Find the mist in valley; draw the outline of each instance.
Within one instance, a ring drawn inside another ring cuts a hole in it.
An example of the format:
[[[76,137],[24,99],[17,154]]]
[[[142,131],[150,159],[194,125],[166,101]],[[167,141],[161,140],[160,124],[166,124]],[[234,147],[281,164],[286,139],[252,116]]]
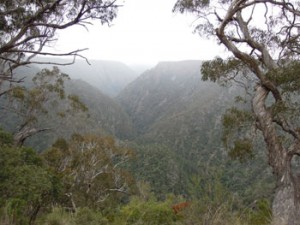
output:
[[[270,224],[272,213],[271,203],[274,198],[276,182],[267,160],[266,145],[253,125],[257,122],[252,115],[251,96],[255,90],[251,79],[250,85],[235,76],[243,73],[247,79],[248,71],[241,66],[241,70],[228,79],[222,79],[222,74],[228,72],[224,58],[230,54],[210,40],[193,34],[195,17],[187,15],[174,16],[173,7],[177,1],[148,1],[128,0],[128,7],[120,10],[117,18],[111,11],[112,20],[103,26],[95,22],[89,30],[82,26],[73,26],[64,34],[60,29],[50,45],[44,45],[47,53],[33,55],[34,62],[13,68],[10,63],[26,58],[31,59],[27,53],[16,59],[11,59],[5,68],[11,69],[11,77],[0,82],[6,93],[0,93],[0,168],[0,214],[0,223],[7,225],[27,224],[66,225],[76,224],[149,225],[164,224],[168,225],[207,224],[241,225]],[[212,60],[221,60],[223,68],[215,68]],[[216,73],[212,74],[202,69],[203,64]],[[255,136],[253,146],[249,147],[247,140]],[[245,142],[233,142],[245,134]],[[69,52],[65,58],[61,52]],[[239,64],[233,61],[234,66]]]

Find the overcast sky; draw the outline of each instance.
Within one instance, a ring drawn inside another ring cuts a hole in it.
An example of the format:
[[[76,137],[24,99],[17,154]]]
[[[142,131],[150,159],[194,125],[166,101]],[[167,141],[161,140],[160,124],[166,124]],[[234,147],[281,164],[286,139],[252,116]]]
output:
[[[142,63],[151,64],[161,61],[168,61],[192,59],[211,59],[223,52],[213,41],[201,39],[197,34],[193,34],[193,28],[192,23],[194,18],[179,14],[171,13],[176,0],[125,0],[123,7],[119,9],[118,16],[112,23],[112,27],[102,26],[98,23],[90,27],[88,32],[83,28],[78,26],[65,30],[59,34],[59,40],[55,48],[62,50],[73,50],[79,48],[90,48],[84,55],[91,59],[99,59],[116,60],[124,62],[128,64],[138,64]]]

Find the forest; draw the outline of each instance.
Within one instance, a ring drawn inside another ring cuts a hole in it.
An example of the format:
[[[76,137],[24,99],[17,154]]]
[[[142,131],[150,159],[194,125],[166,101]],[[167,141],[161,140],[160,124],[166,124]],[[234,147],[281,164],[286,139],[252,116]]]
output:
[[[300,3],[296,1],[250,0],[177,0],[173,12],[197,16],[195,31],[202,37],[211,38],[227,49],[230,54],[227,58],[217,57],[209,61],[192,60],[160,62],[154,66],[140,73],[121,62],[105,60],[88,60],[84,55],[85,48],[63,53],[52,52],[47,49],[58,37],[57,30],[66,30],[76,24],[87,28],[94,21],[109,25],[116,17],[121,6],[117,0],[47,0],[0,1],[0,223],[4,225],[42,224],[51,225],[87,224],[146,225],[164,224],[243,225],[298,225],[300,220],[300,186],[299,165],[300,147],[299,100],[300,81],[299,46]],[[264,22],[257,23],[257,18]]]
[[[253,156],[238,160],[229,157],[222,142],[224,114],[235,102],[241,91],[239,87],[225,88],[211,82],[202,82],[200,71],[201,61],[182,61],[180,62],[163,62],[141,74],[131,82],[126,81],[115,97],[107,90],[91,86],[96,80],[87,83],[81,80],[85,77],[80,72],[65,74],[69,69],[65,66],[43,69],[35,75],[39,69],[35,67],[19,70],[16,76],[26,74],[26,79],[20,84],[15,86],[11,93],[2,97],[1,106],[1,169],[1,224],[206,224],[269,224],[271,216],[270,206],[274,187],[274,178],[265,160],[266,156],[258,152]],[[91,67],[105,67],[109,74],[112,69],[121,68],[118,73],[125,73],[132,70],[118,62],[96,61]],[[28,130],[40,131],[20,142],[18,137],[23,137]],[[95,70],[92,76],[108,76]],[[80,60],[70,67],[83,66]]]

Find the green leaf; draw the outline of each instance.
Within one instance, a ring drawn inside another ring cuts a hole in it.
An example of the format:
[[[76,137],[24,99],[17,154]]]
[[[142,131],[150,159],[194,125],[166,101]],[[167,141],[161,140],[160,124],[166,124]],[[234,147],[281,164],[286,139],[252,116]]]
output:
[[[229,151],[229,156],[233,159],[237,159],[242,162],[244,162],[248,160],[249,159],[253,158],[253,146],[251,140],[245,138],[245,139],[240,140],[236,140],[234,143],[234,147]]]

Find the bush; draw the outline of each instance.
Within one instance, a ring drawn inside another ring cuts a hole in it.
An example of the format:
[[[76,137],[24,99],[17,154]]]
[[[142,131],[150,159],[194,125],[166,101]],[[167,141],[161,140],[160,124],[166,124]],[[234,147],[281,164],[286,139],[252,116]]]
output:
[[[109,224],[107,219],[104,217],[103,217],[101,213],[90,209],[85,207],[78,210],[75,217],[75,224],[80,225],[107,225]]]
[[[38,225],[74,225],[74,221],[72,217],[72,214],[65,211],[63,208],[57,207],[52,210],[52,212],[46,215],[37,222]]]
[[[114,222],[115,225],[170,225],[174,224],[176,218],[171,208],[171,202],[167,200],[162,202],[163,201],[158,201],[154,199],[151,199],[147,201],[141,199],[134,196],[128,205],[122,207],[119,214],[116,218]]]
[[[266,199],[262,199],[258,201],[257,201],[254,208],[248,210],[249,222],[250,225],[266,225],[271,223],[272,218],[272,214],[271,207],[269,201],[265,200]]]

